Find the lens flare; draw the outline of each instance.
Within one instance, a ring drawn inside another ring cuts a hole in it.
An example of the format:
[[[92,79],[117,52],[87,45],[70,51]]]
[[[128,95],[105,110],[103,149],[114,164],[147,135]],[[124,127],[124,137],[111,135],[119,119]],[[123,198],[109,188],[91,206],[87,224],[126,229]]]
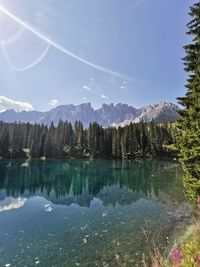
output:
[[[0,11],[12,19],[20,25],[32,33],[36,36],[40,38],[41,40],[45,41],[48,45],[53,47],[57,49],[67,55],[84,64],[89,66],[90,67],[105,73],[119,78],[128,80],[132,80],[132,79],[122,74],[104,67],[100,66],[80,57],[77,55],[66,49],[62,46],[48,37],[46,36],[37,29],[36,29],[31,25],[30,25],[26,22],[22,20],[10,12],[6,9],[4,7],[0,6]],[[39,61],[35,62],[36,63],[31,65],[33,66],[38,63],[43,59],[47,52],[43,54]],[[48,51],[49,47],[48,48],[46,51]],[[26,70],[26,68],[23,69]]]

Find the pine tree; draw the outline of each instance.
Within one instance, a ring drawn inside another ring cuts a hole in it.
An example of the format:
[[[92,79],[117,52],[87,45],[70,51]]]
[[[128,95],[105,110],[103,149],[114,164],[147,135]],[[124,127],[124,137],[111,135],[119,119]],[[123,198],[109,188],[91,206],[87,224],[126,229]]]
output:
[[[9,136],[8,131],[6,127],[3,127],[3,129],[1,129],[0,140],[0,156],[3,157],[7,157],[9,153]]]
[[[54,136],[55,128],[53,123],[51,123],[51,125],[47,133],[44,147],[44,156],[48,158],[50,158],[54,156],[54,146],[53,142]]]
[[[180,153],[180,160],[182,164],[183,168],[185,172],[185,185],[187,194],[191,198],[195,198],[200,192],[200,1],[191,7],[189,15],[192,17],[192,21],[187,24],[188,30],[187,34],[191,35],[193,39],[192,43],[185,46],[186,55],[184,59],[185,70],[188,74],[188,78],[186,87],[187,91],[184,97],[178,98],[179,103],[183,106],[183,110],[181,110],[180,115],[180,119],[178,124],[179,128],[178,141],[178,146]]]
[[[84,134],[83,131],[84,133],[83,125],[80,121],[76,121],[74,127],[75,141],[75,145],[77,145],[81,150],[83,147],[84,138]]]
[[[117,129],[116,128],[112,128],[112,137],[113,135],[112,142],[112,156],[113,158],[117,158],[117,148],[118,150],[117,141]]]

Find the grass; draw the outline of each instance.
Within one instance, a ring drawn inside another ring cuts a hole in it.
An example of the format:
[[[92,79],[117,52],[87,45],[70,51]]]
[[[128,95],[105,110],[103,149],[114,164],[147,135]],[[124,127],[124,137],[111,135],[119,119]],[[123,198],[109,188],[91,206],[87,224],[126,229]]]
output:
[[[144,256],[143,263],[143,267],[200,267],[200,203],[197,208],[194,209],[194,214],[196,218],[195,223],[187,228],[184,234],[180,239],[178,243],[175,244],[168,257],[168,259],[164,259],[159,250],[155,245],[153,241],[149,240],[148,233],[145,229],[141,229],[144,235],[149,248],[150,257],[151,261],[150,266],[146,261]]]
[[[178,246],[173,249],[170,256],[170,262],[168,266],[171,267],[177,266],[184,267],[200,267],[200,224],[196,223],[195,225],[190,226],[187,230],[183,239],[179,242]],[[173,252],[177,252],[177,254],[175,253]],[[174,253],[174,258],[173,256]]]

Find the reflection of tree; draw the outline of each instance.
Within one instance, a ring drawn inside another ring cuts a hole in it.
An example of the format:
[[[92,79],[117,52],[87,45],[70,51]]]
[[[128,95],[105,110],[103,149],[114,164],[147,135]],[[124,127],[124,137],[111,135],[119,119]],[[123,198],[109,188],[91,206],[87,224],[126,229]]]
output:
[[[176,199],[182,200],[182,195],[180,173],[179,167],[168,162],[160,161],[115,161],[101,160],[89,161],[74,160],[70,161],[33,161],[23,164],[19,161],[0,161],[0,189],[6,190],[7,196],[22,196],[41,195],[48,198],[54,202],[68,205],[74,203],[85,206],[89,206],[93,197],[97,197],[101,199],[105,205],[119,203],[123,205],[131,203],[142,197],[150,199],[158,199],[164,196],[172,201]]]

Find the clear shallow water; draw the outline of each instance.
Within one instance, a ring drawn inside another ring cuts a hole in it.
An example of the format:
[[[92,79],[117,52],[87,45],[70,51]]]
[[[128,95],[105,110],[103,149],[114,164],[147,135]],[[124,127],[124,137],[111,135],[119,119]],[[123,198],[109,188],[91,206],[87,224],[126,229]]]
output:
[[[179,211],[184,209],[185,203],[181,178],[182,174],[178,164],[164,161],[116,161],[102,160],[90,161],[72,160],[70,161],[34,161],[30,162],[10,161],[0,161],[0,266],[13,266],[18,267],[47,266],[66,267],[81,266],[100,266],[104,267],[113,266],[142,266],[142,254],[146,253],[148,249],[141,231],[142,225],[147,225],[150,232],[150,236],[163,251],[168,245],[168,238],[173,232],[180,219]]]

